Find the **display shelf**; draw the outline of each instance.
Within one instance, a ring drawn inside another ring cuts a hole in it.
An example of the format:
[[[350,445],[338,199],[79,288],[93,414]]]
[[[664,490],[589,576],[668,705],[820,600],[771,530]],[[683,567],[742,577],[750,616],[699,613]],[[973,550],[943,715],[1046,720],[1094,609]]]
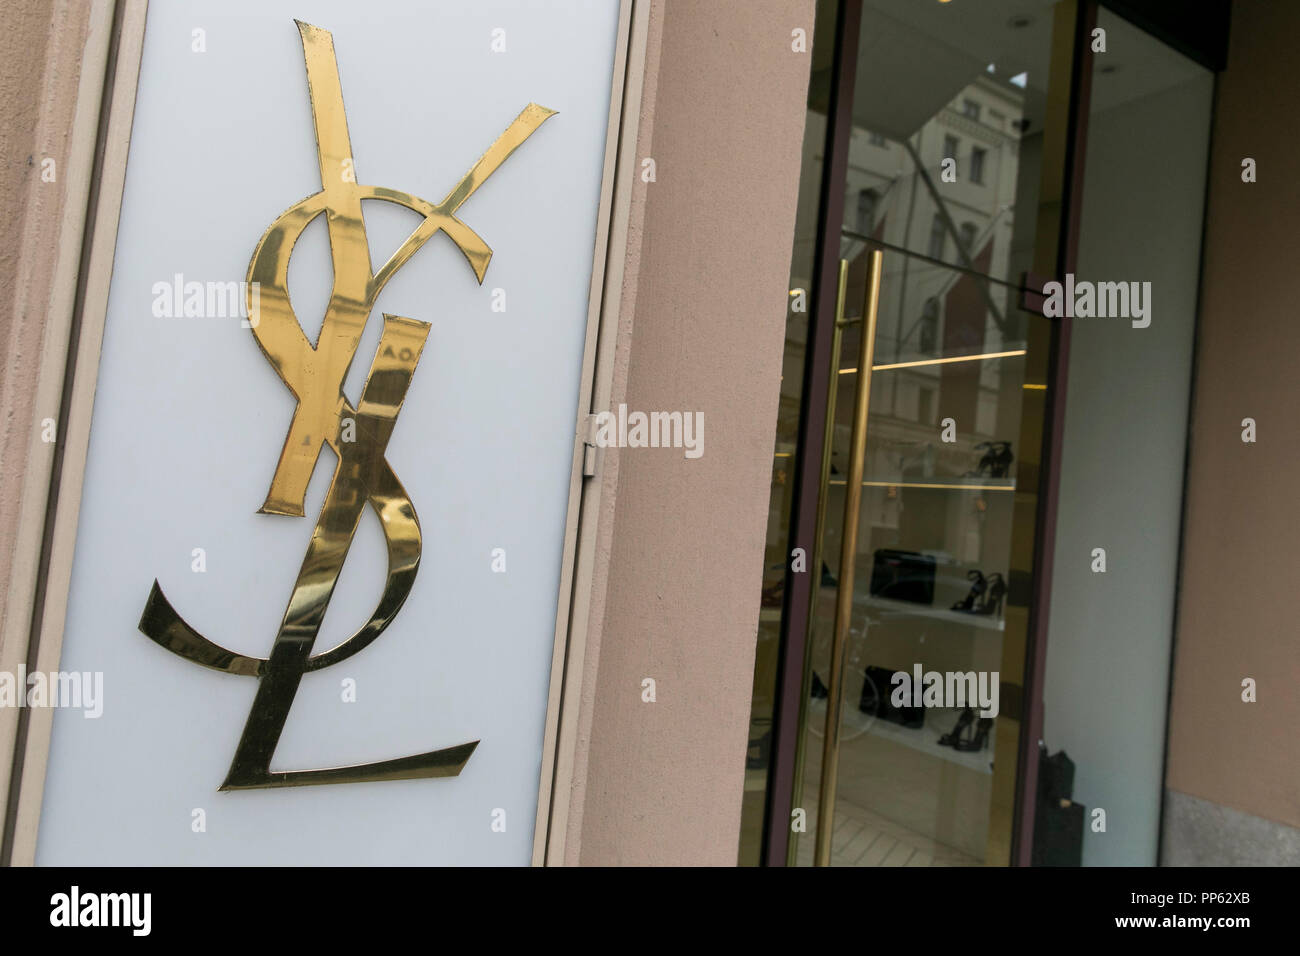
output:
[[[994,733],[991,729],[988,738],[988,747],[982,751],[960,752],[949,746],[938,744],[939,736],[949,732],[955,724],[961,709],[927,709],[925,726],[918,728],[908,728],[892,722],[877,719],[866,729],[866,733],[910,748],[978,773],[992,775]]]
[[[855,610],[864,608],[884,612],[892,615],[930,619],[984,630],[1001,632],[1005,630],[1005,622],[1001,617],[980,615],[857,593],[854,598]],[[759,624],[779,624],[782,612],[781,607],[760,607]]]
[[[857,594],[854,601],[855,607],[864,607],[902,616],[909,616],[941,621],[992,631],[1005,631],[1005,621],[997,615],[980,615],[875,596],[865,596]]]
[[[846,701],[842,720],[841,741],[844,746],[853,746],[865,736],[882,739],[981,774],[992,774],[995,733],[991,728],[988,738],[988,746],[982,751],[960,752],[949,746],[938,744],[939,737],[951,731],[961,712],[961,708],[929,708],[925,710],[925,726],[918,728],[909,728],[890,721],[865,715]],[[822,736],[819,729],[825,724],[825,698],[814,698],[810,703],[808,714],[808,726],[819,728],[814,734],[816,746],[820,750]]]
[[[863,479],[862,486],[867,487],[880,487],[931,490],[982,491],[1014,492],[1016,488],[1015,479],[988,478],[883,479],[878,478]],[[833,486],[844,486],[845,479],[833,479],[828,483]]]

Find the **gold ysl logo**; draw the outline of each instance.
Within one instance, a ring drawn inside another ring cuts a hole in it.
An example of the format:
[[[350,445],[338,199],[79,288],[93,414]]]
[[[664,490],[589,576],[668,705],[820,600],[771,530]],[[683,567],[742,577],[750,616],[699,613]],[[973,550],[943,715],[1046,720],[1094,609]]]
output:
[[[441,202],[435,204],[390,188],[357,185],[332,36],[328,31],[297,21],[303,46],[322,183],[321,191],[292,205],[268,228],[255,249],[247,275],[249,289],[260,288],[260,314],[253,316],[254,298],[249,292],[251,323],[258,344],[298,403],[261,513],[304,516],[304,497],[324,442],[338,456],[334,474],[279,631],[267,659],[233,653],[201,636],[175,612],[155,580],[138,628],[161,646],[195,663],[229,673],[258,677],[258,690],[222,790],[436,777],[459,775],[479,741],[421,754],[357,766],[272,772],[271,762],[303,674],[343,661],[372,643],[390,624],[411,591],[422,550],[420,525],[409,497],[384,457],[386,448],[429,330],[428,323],[385,313],[381,339],[358,404],[354,408],[342,388],[376,297],[396,272],[438,231],[445,233],[463,253],[481,285],[492,253],[482,239],[455,216],[458,209],[554,111],[530,103]],[[365,625],[337,646],[313,656],[311,651],[366,503],[380,518],[387,545],[388,575],[379,604]],[[317,344],[310,344],[289,302],[286,273],[294,245],[308,224],[323,212],[327,219],[334,278],[332,293]],[[383,200],[409,208],[425,218],[377,273],[373,273],[361,205],[363,200]]]

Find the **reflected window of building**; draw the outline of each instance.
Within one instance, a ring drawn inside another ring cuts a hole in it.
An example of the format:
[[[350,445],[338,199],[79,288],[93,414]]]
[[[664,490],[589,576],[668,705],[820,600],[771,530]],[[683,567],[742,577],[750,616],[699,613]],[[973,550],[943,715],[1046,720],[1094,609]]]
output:
[[[856,226],[856,231],[863,235],[870,235],[875,224],[877,207],[879,200],[879,194],[873,189],[861,189],[858,194]]]
[[[934,419],[933,408],[934,410],[934,390],[929,388],[921,387],[918,391],[918,422],[922,424],[932,424]]]
[[[936,213],[933,217],[929,240],[928,255],[935,259],[942,259],[944,255],[946,232],[944,221],[940,214]]]
[[[964,99],[962,105],[961,111],[963,115],[977,121],[980,119],[981,108],[977,102],[971,99]]]
[[[966,222],[961,225],[959,230],[961,239],[962,248],[968,255],[973,256],[976,251],[974,247],[977,234],[977,228],[975,224],[970,222]]]
[[[970,176],[971,182],[978,184],[983,184],[985,172],[985,163],[987,150],[979,148],[973,148],[971,153]]]
[[[868,137],[868,141],[870,145],[883,148],[887,146],[887,141],[885,136],[879,133],[873,132],[869,132]]]
[[[939,312],[939,304],[937,298],[932,296],[925,301],[919,328],[919,351],[924,354],[933,354],[937,352],[938,342]]]
[[[945,135],[944,139],[943,156],[944,159],[956,159],[959,146],[959,142],[957,137],[950,135]]]

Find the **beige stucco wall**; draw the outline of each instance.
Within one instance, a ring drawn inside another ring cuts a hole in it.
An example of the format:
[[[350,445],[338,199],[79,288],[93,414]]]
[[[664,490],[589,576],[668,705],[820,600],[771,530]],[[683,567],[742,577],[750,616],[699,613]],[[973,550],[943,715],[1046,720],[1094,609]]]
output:
[[[13,542],[20,506],[19,482],[27,465],[27,450],[34,423],[58,410],[43,410],[39,417],[34,407],[36,378],[55,261],[61,215],[66,194],[68,145],[87,19],[85,5],[41,0],[6,8],[0,39],[0,205],[6,226],[0,237],[0,446],[0,541]],[[10,547],[0,547],[0,581],[7,581],[13,556]],[[54,182],[42,182],[42,163],[54,159]],[[3,621],[5,594],[0,592],[0,617]]]
[[[1300,91],[1292,41],[1300,32],[1300,5],[1263,0],[1234,3],[1228,69],[1220,76],[1211,159],[1198,351],[1186,505],[1185,538],[1170,722],[1167,785],[1170,790],[1293,827],[1300,827],[1300,760],[1295,731],[1300,724],[1300,647],[1296,619],[1297,571],[1300,567],[1300,419],[1299,324],[1295,319],[1296,223],[1300,221],[1300,135],[1291,119]],[[1258,162],[1258,183],[1242,183],[1242,159],[1250,157]],[[1250,677],[1258,682],[1258,702],[1242,702],[1242,679]],[[1258,442],[1242,443],[1242,419],[1257,420]]]
[[[93,46],[90,61],[101,62],[107,39],[108,6],[68,0],[38,0],[6,6],[0,38],[0,205],[5,229],[0,234],[0,670],[13,671],[25,658],[50,471],[57,446],[40,440],[43,420],[57,418],[67,330],[75,286],[67,280],[75,277],[94,135],[94,117],[76,113],[86,51]],[[0,809],[6,804],[18,717],[16,709],[0,709]],[[42,174],[53,159],[52,180]],[[92,22],[99,26],[90,44]]]
[[[813,0],[658,0],[652,7],[646,90],[641,109],[638,155],[656,160],[656,182],[636,184],[612,396],[634,410],[703,411],[705,453],[694,461],[667,449],[606,449],[602,467],[602,506],[583,687],[583,705],[564,863],[733,865],[736,861],[754,655],[809,61],[791,49],[791,30],[802,27],[812,38]],[[642,701],[643,679],[656,681],[656,702]]]

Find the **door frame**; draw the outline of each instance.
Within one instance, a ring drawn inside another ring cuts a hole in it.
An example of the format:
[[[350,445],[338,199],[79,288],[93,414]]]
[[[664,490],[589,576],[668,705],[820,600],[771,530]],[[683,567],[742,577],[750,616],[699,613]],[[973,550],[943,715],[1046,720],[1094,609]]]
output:
[[[838,279],[836,271],[847,180],[848,148],[852,130],[852,103],[863,0],[840,0],[837,10],[822,180],[819,191],[816,243],[798,429],[793,465],[792,499],[788,546],[813,554],[822,466],[822,440],[810,441],[810,437],[824,435]],[[778,648],[778,667],[774,698],[771,759],[767,789],[761,858],[763,865],[785,865],[789,849],[803,697],[809,611],[815,596],[814,581],[820,578],[819,568],[795,574],[787,561]]]

